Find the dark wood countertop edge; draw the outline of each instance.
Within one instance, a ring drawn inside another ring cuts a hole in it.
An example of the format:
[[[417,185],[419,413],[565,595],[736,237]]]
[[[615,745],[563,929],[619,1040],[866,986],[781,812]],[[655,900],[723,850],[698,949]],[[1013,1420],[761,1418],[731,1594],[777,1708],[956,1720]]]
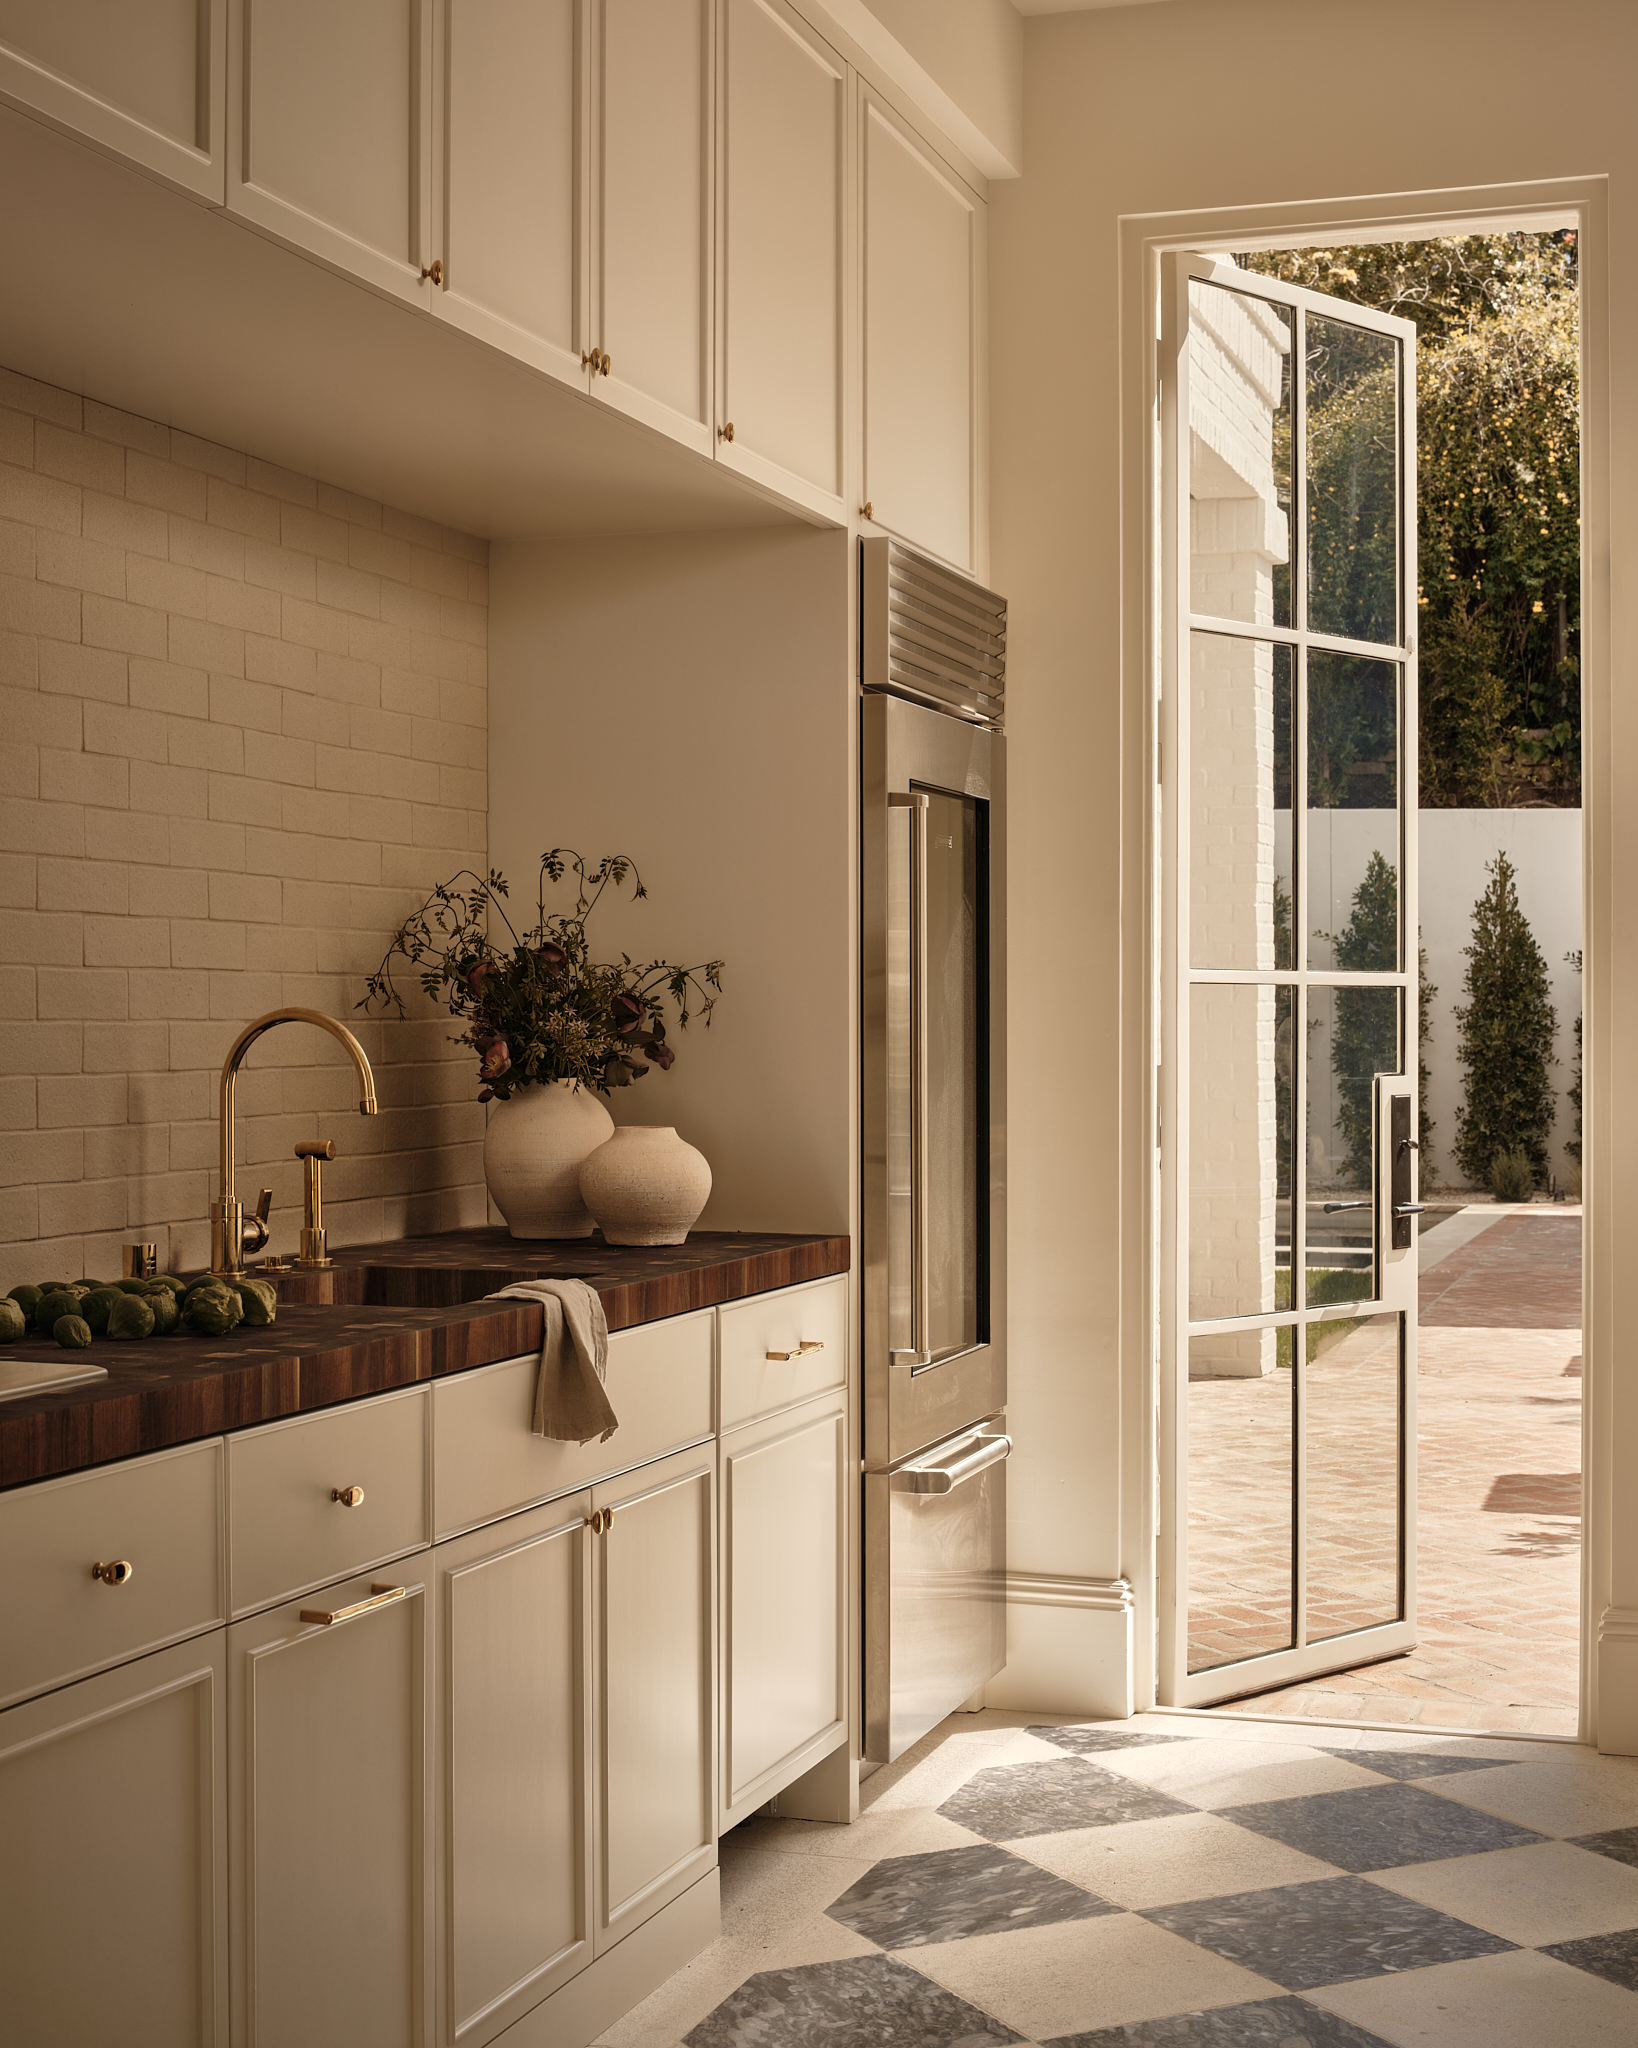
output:
[[[534,1302],[476,1300],[437,1309],[404,1307],[405,1325],[327,1349],[309,1350],[144,1388],[122,1387],[111,1381],[0,1404],[0,1492],[431,1381],[539,1350],[542,1312]],[[852,1250],[846,1237],[827,1237],[676,1274],[597,1286],[611,1333],[849,1271]]]

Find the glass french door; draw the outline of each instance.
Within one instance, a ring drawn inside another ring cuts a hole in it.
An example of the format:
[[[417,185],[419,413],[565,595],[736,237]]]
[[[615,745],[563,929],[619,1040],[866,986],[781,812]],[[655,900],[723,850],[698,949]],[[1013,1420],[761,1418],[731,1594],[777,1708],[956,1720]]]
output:
[[[1162,911],[1159,1698],[1164,1705],[1206,1705],[1370,1661],[1414,1645],[1417,1058],[1415,336],[1410,323],[1263,278],[1226,262],[1182,253],[1166,259],[1162,305],[1160,827]]]

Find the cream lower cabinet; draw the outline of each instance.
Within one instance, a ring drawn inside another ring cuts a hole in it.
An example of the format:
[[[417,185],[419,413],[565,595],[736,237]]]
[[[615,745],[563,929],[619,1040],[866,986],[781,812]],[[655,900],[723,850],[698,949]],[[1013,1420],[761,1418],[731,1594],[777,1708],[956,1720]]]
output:
[[[251,2048],[423,2048],[432,1996],[431,1735],[433,1722],[430,1552],[369,1575],[337,1583],[227,1628],[233,2041]]]
[[[839,1391],[726,1434],[721,1438],[723,1690],[721,1828],[732,1827],[835,1747],[845,1737],[846,1400]]]
[[[228,2037],[225,1643],[220,1629],[0,1713],[0,2034],[9,2042],[68,2048],[226,2048]]]

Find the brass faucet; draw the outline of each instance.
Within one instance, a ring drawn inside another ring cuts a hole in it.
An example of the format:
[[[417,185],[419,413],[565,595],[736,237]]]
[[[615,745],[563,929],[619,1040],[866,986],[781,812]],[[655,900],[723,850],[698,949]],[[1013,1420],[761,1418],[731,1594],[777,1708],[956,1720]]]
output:
[[[269,1029],[284,1022],[305,1022],[328,1032],[340,1042],[352,1058],[361,1084],[360,1114],[373,1115],[378,1111],[372,1069],[360,1043],[344,1025],[313,1009],[290,1007],[270,1011],[244,1028],[231,1047],[222,1069],[220,1093],[220,1194],[210,1208],[212,1272],[228,1274],[242,1272],[245,1251],[259,1252],[268,1240],[267,1218],[272,1200],[271,1190],[262,1189],[255,1214],[246,1222],[244,1205],[235,1195],[235,1086],[237,1074],[251,1045]]]

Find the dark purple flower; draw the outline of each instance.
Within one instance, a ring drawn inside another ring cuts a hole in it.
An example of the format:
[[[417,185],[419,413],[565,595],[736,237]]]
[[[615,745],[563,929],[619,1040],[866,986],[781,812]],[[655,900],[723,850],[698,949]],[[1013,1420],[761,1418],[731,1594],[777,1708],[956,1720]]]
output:
[[[494,963],[486,957],[480,957],[466,970],[465,979],[468,992],[475,1001],[481,999],[486,985],[494,972]]]
[[[482,1078],[490,1081],[500,1078],[510,1071],[511,1063],[508,1042],[503,1038],[495,1038],[483,1055],[481,1070]]]
[[[549,974],[557,975],[568,965],[568,957],[564,950],[550,941],[545,941],[536,950],[536,955]]]
[[[612,1028],[618,1034],[624,1036],[633,1034],[643,1026],[646,1016],[645,1007],[638,999],[627,991],[622,990],[613,997],[610,1010]]]
[[[670,1048],[656,1041],[652,1041],[643,1045],[641,1049],[645,1056],[663,1071],[668,1071],[674,1063],[676,1055]]]

